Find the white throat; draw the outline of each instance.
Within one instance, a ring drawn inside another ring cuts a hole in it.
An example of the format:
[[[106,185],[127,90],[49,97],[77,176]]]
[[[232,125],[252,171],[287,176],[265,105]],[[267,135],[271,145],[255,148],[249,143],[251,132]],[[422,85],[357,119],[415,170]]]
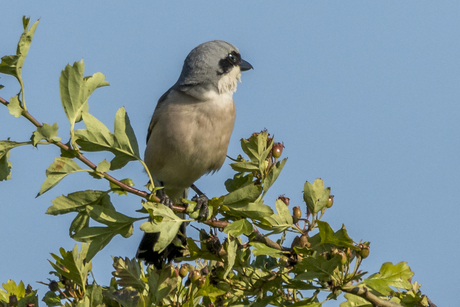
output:
[[[231,94],[237,90],[237,84],[239,80],[241,83],[241,71],[239,67],[240,66],[236,66],[227,74],[223,75],[219,81],[218,82],[218,88],[219,94]]]

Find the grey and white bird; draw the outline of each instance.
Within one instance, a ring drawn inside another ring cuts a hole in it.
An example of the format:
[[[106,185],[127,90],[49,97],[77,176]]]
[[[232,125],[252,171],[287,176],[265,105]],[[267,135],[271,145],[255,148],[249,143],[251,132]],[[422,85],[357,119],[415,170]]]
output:
[[[202,44],[193,49],[186,58],[179,79],[167,92],[162,95],[157,104],[148,129],[146,150],[144,159],[156,186],[164,186],[164,193],[161,197],[163,203],[168,206],[179,203],[182,198],[187,198],[189,188],[194,187],[194,182],[204,175],[219,170],[224,163],[231,134],[233,130],[235,119],[235,108],[233,96],[242,72],[252,69],[252,65],[242,59],[237,48],[228,42],[218,40],[214,40]],[[173,243],[160,253],[153,250],[154,245],[158,241],[159,233],[145,233],[138,250],[137,257],[160,268],[166,260],[170,261],[175,258],[182,256],[183,249]],[[183,223],[177,236],[185,246],[185,226]],[[204,195],[196,189],[200,203],[206,203]]]

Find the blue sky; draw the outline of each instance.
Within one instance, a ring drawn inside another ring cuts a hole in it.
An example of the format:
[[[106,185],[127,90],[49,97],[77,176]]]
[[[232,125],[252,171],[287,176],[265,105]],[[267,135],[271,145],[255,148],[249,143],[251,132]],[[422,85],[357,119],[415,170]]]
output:
[[[290,197],[293,205],[302,205],[303,183],[321,177],[335,196],[334,208],[326,213],[325,219],[335,230],[345,224],[352,239],[371,241],[371,252],[363,267],[371,273],[377,272],[383,262],[407,261],[422,289],[439,306],[454,306],[457,285],[459,241],[455,234],[460,216],[458,191],[460,184],[459,100],[460,94],[460,2],[456,1],[293,1],[237,1],[227,2],[205,1],[133,1],[129,2],[115,1],[15,1],[2,6],[0,25],[0,56],[13,54],[22,29],[22,15],[30,16],[33,21],[41,19],[23,71],[28,109],[40,122],[59,123],[61,137],[67,140],[69,125],[60,104],[58,78],[65,65],[84,59],[86,76],[101,71],[112,86],[97,90],[90,98],[90,112],[111,128],[116,111],[125,105],[143,153],[147,127],[157,100],[178,78],[185,55],[198,44],[213,39],[226,40],[239,48],[242,56],[256,68],[245,73],[234,97],[237,109],[237,118],[228,153],[233,158],[240,153],[239,140],[265,128],[286,146],[284,153],[289,159],[282,174],[265,199],[271,206],[280,193]],[[66,234],[73,216],[52,217],[44,214],[54,197],[77,190],[107,188],[107,183],[79,174],[66,178],[54,189],[35,199],[45,175],[45,169],[60,152],[51,146],[37,148],[23,147],[12,151],[13,172],[11,181],[0,183],[1,200],[0,233],[0,283],[12,278],[37,286],[36,281],[45,281],[51,268],[46,260],[61,247],[71,249],[75,243]],[[128,239],[117,237],[94,260],[95,275],[100,284],[109,284],[111,266],[110,255],[133,257],[142,234],[136,223],[134,235]],[[0,109],[0,139],[28,140],[34,128],[24,119],[15,119],[4,107]],[[201,178],[196,184],[210,196],[225,194],[224,180],[232,175],[228,159],[219,173]],[[148,179],[139,164],[131,163],[126,169],[114,174],[118,178],[131,177],[140,188]],[[113,201],[119,210],[129,213],[141,206],[137,197],[114,197]],[[7,100],[19,90],[14,78],[2,75],[0,96]],[[88,155],[94,162],[104,159],[104,155]],[[337,306],[335,301],[324,306]]]

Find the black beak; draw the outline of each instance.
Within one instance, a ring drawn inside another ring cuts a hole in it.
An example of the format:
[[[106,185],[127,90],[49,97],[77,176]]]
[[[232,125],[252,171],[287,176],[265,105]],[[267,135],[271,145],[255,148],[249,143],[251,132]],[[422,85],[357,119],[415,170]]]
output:
[[[240,70],[243,71],[247,71],[254,68],[253,67],[249,62],[248,62],[242,59],[241,58],[241,62],[239,64]]]

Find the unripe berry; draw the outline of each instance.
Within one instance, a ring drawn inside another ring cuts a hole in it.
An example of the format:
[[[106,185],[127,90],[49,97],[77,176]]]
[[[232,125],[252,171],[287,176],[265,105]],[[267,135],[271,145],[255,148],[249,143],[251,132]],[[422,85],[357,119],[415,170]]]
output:
[[[281,155],[283,151],[284,147],[284,143],[276,142],[278,143],[274,143],[272,149],[272,154],[275,159],[279,158]]]
[[[299,206],[295,206],[297,207],[292,208],[292,215],[298,219],[300,219],[302,216],[302,211],[300,211],[300,207]]]
[[[333,201],[334,195],[330,195],[328,201],[326,205],[327,208],[331,208],[333,204]]]
[[[187,276],[188,272],[188,268],[189,264],[182,264],[179,271],[179,275],[183,278]]]
[[[204,286],[206,281],[206,278],[203,276],[199,278],[198,281],[198,287],[200,288]]]
[[[369,244],[359,244],[358,247],[361,248],[359,252],[359,254],[362,259],[366,259],[369,255],[370,251],[369,246]]]
[[[299,206],[297,206],[293,208],[293,214],[294,222],[297,223],[297,222],[301,217],[302,215],[301,210]]]
[[[201,274],[199,270],[195,270],[191,272],[189,278],[190,278],[192,282],[196,282],[201,276]]]

